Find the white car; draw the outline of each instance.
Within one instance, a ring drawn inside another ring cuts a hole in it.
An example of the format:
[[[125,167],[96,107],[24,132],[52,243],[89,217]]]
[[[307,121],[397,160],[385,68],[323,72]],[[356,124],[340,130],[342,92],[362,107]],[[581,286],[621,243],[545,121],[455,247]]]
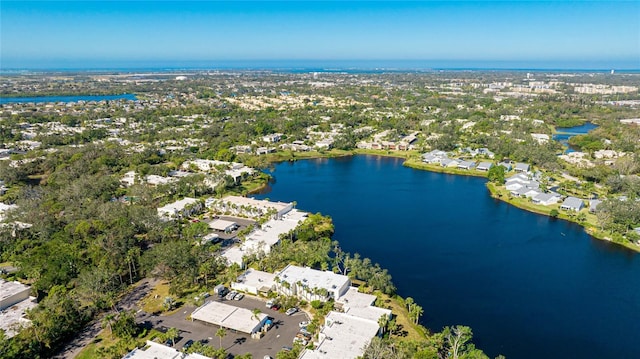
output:
[[[244,295],[245,294],[239,293],[237,293],[233,299],[238,301],[242,299],[243,299]]]
[[[304,322],[300,322],[299,325],[300,328],[306,328],[310,323],[310,321],[302,321]]]
[[[289,316],[290,316],[296,313],[297,311],[298,313],[298,309],[294,307],[289,309],[284,313]]]

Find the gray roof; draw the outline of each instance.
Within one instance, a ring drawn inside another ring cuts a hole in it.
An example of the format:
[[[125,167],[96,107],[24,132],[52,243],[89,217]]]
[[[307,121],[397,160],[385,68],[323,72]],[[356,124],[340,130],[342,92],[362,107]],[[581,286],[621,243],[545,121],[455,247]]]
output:
[[[489,162],[480,162],[477,167],[479,169],[485,168],[488,169],[492,167],[493,167],[493,163]]]
[[[535,200],[541,202],[546,202],[554,198],[554,197],[558,199],[561,197],[556,193],[551,192],[549,193],[540,193],[534,197]]]
[[[580,199],[575,197],[567,197],[562,204],[561,207],[572,208],[578,209],[582,207],[584,202]]]
[[[530,167],[530,165],[526,163],[516,163],[515,169],[519,170],[528,171],[529,171]]]

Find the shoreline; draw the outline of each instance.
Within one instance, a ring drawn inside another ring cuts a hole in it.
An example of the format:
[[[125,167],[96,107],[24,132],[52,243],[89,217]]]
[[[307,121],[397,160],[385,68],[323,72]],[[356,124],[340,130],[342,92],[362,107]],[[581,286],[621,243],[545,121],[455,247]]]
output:
[[[371,150],[357,149],[352,151],[332,150],[323,153],[315,151],[311,152],[305,152],[303,156],[298,157],[294,156],[288,159],[281,156],[271,156],[278,159],[268,158],[270,163],[277,163],[289,161],[294,162],[298,160],[326,158],[333,158],[360,155],[372,155],[384,157],[397,158],[405,159],[403,166],[408,168],[452,175],[466,176],[487,178],[487,172],[479,172],[473,169],[469,170],[436,166],[423,163],[410,157],[418,152],[412,151],[402,151],[402,152],[382,150]],[[555,218],[580,225],[587,234],[596,239],[622,246],[635,252],[640,253],[640,246],[634,244],[629,242],[616,242],[594,226],[587,223],[582,223],[567,215],[562,211],[558,211],[559,215]],[[491,197],[523,210],[540,215],[551,217],[549,213],[552,208],[545,207],[546,211],[541,208],[530,206],[526,206],[499,195],[497,190],[494,184],[487,182],[486,185]],[[267,187],[269,183],[265,183],[259,190],[260,191]],[[251,193],[256,194],[258,190]]]

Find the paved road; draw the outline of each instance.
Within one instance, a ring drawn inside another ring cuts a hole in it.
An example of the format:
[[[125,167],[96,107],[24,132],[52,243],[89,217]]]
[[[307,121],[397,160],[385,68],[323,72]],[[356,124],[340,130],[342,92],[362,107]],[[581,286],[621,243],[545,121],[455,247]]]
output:
[[[102,315],[100,317],[91,322],[69,343],[63,347],[60,352],[53,357],[57,359],[67,358],[70,359],[76,357],[83,348],[89,344],[99,334],[102,329],[101,323]],[[138,309],[136,306],[139,300],[145,297],[158,282],[157,280],[146,278],[135,284],[137,285],[121,299],[116,306],[118,310],[125,310]]]

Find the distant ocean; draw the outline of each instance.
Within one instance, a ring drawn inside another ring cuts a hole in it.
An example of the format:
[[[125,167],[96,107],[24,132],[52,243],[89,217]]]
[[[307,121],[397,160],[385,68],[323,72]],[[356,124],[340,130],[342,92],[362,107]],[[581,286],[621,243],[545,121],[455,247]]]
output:
[[[583,72],[609,72],[613,70],[619,73],[633,73],[640,72],[640,60],[618,61],[476,61],[450,60],[235,60],[213,61],[162,61],[69,61],[61,62],[25,63],[15,67],[5,66],[0,69],[0,73],[42,72],[47,71],[73,72],[161,72],[207,70],[251,70],[255,71],[264,70],[268,71],[301,73],[312,72],[344,72],[351,73],[431,71],[508,71]]]

